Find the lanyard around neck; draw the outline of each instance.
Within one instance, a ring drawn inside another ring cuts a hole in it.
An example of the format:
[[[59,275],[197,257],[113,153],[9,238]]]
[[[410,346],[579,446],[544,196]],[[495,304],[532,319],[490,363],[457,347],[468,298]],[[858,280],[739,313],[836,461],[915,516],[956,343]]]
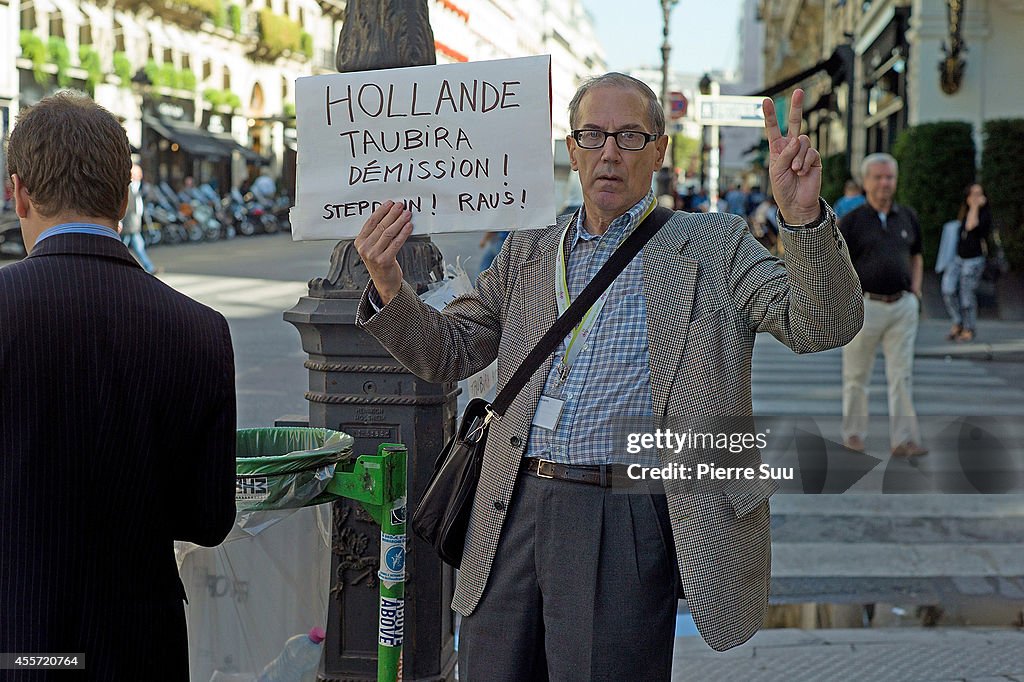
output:
[[[609,286],[587,312],[571,334],[564,356],[559,364],[558,369],[560,382],[564,382],[576,358],[583,348],[599,317],[611,289]],[[565,258],[564,245],[566,237],[576,221],[570,220],[563,231],[555,257],[555,266],[556,274],[555,281],[556,297],[559,315],[563,315],[571,303],[567,279],[567,268]],[[650,201],[631,229],[625,232],[620,239],[619,245],[636,226],[642,223],[655,207],[657,201]]]

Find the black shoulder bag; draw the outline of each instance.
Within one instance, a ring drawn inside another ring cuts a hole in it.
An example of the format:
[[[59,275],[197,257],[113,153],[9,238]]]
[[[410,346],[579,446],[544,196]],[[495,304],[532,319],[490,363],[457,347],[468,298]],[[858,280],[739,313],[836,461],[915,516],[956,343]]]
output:
[[[442,560],[455,568],[460,566],[474,497],[480,475],[489,424],[492,418],[500,418],[529,379],[645,244],[673,216],[673,211],[657,206],[616,250],[597,274],[539,341],[491,404],[480,398],[474,398],[468,404],[456,433],[446,444],[437,458],[431,479],[412,516],[411,525],[415,535],[433,546]]]

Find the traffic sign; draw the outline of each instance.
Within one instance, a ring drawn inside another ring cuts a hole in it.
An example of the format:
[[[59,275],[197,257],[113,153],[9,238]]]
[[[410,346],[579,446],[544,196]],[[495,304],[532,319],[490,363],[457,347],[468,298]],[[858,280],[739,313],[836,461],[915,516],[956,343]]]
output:
[[[684,94],[678,91],[669,92],[670,114],[671,119],[676,120],[685,117],[687,109],[688,102]]]
[[[764,125],[762,110],[763,99],[759,97],[735,96],[701,96],[698,100],[698,122],[703,125],[759,127]]]

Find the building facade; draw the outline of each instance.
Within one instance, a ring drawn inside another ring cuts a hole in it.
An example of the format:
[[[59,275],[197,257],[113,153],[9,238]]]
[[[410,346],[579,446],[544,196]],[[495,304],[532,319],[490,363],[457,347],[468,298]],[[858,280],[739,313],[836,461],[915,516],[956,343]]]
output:
[[[0,0],[0,110],[11,122],[19,109],[65,86],[87,92],[121,119],[148,177],[177,187],[190,175],[197,182],[214,182],[224,190],[264,172],[282,179],[285,187],[294,176],[294,82],[297,77],[335,71],[335,56],[346,5],[344,0],[114,0],[110,3],[76,2],[72,0]],[[568,131],[567,104],[581,79],[605,70],[603,52],[580,0],[562,2],[495,0],[428,0],[438,64],[551,53],[552,57],[553,138],[560,141]]]
[[[1024,57],[1024,0],[869,0],[862,2],[823,0],[760,0],[759,13],[765,24],[765,68],[766,94],[776,95],[798,85],[808,91],[806,115],[810,134],[824,156],[847,153],[851,171],[856,177],[860,160],[871,152],[891,150],[898,134],[906,127],[933,121],[957,120],[971,122],[980,155],[983,123],[990,119],[1020,117],[1024,112],[1024,97],[1017,82]],[[961,46],[951,63],[964,62],[962,70],[943,68],[947,52]]]

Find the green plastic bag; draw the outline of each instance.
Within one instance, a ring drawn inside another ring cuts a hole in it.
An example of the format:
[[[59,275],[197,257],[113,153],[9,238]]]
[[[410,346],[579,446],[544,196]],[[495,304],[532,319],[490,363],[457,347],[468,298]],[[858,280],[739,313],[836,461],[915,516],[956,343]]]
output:
[[[279,428],[241,429],[236,432],[236,511],[247,511],[287,509],[314,505],[334,499],[334,495],[323,493],[334,475],[337,464],[351,458],[354,439],[346,433],[320,428],[283,427]]]

